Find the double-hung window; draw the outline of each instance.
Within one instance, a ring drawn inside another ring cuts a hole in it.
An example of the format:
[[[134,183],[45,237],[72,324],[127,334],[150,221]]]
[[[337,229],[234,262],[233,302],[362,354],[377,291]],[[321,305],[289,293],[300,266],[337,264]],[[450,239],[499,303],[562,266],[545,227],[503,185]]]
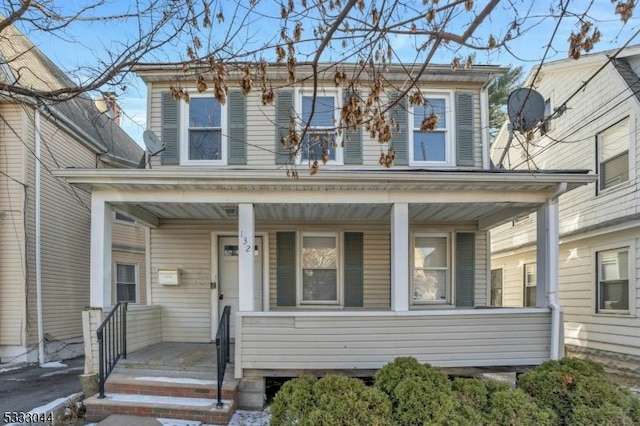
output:
[[[503,269],[502,268],[498,269],[491,269],[491,289],[490,300],[491,306],[496,307],[501,307],[503,304]]]
[[[191,94],[190,102],[181,102],[182,107],[181,116],[185,118],[181,121],[181,152],[182,164],[222,165],[226,163],[226,155],[225,108],[210,94]]]
[[[341,140],[336,130],[336,125],[339,119],[339,100],[338,91],[326,91],[320,92],[314,97],[312,91],[302,90],[298,99],[301,119],[300,132],[306,132],[302,140],[299,155],[299,162],[306,163],[316,161],[320,163],[337,164],[343,164]]]
[[[536,264],[534,263],[524,264],[524,307],[536,307],[537,291],[537,277]]]
[[[453,165],[454,158],[451,105],[451,96],[444,94],[433,94],[424,98],[423,105],[414,106],[410,118],[412,125],[412,132],[410,132],[410,153],[411,163],[417,165]],[[432,120],[436,116],[437,120],[432,130],[423,129],[423,122]]]
[[[301,240],[301,290],[301,304],[337,304],[341,302],[339,296],[341,292],[339,278],[339,241],[338,234],[331,234],[301,233]]]
[[[447,303],[451,301],[450,245],[449,235],[444,234],[417,234],[413,236],[412,277],[412,300],[414,304],[427,303]]]
[[[137,268],[135,264],[116,263],[116,302],[124,302],[137,303]]]
[[[597,312],[606,313],[629,313],[629,247],[621,248],[597,252]]]
[[[629,128],[628,119],[626,119],[598,134],[596,139],[597,145],[598,166],[599,180],[599,190],[604,190],[629,180]]]

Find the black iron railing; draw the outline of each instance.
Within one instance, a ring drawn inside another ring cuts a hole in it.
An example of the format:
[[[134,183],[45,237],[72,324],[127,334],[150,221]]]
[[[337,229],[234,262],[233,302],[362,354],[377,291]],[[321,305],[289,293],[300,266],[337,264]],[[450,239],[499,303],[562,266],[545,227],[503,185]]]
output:
[[[222,399],[222,387],[226,368],[230,358],[230,320],[231,306],[225,306],[222,313],[217,332],[216,337],[217,365],[217,390],[218,398],[217,405],[219,408],[223,406]]]
[[[105,383],[120,358],[126,359],[127,350],[126,347],[126,322],[127,302],[118,302],[104,320],[97,330],[99,365],[99,398],[104,398]]]

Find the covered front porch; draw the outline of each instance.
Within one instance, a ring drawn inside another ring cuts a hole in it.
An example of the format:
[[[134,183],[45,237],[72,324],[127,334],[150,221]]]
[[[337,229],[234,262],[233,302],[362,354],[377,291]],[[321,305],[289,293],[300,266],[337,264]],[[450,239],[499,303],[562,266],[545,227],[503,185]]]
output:
[[[110,250],[110,212],[121,212],[151,227],[147,256],[149,305],[138,309],[157,308],[159,319],[151,324],[160,342],[210,342],[214,338],[222,305],[233,305],[232,336],[235,340],[234,369],[236,378],[286,371],[377,369],[397,356],[412,356],[441,367],[470,367],[538,364],[562,356],[561,311],[554,296],[557,283],[557,198],[562,192],[593,181],[592,176],[575,173],[536,174],[479,172],[323,171],[323,176],[284,179],[281,171],[192,170],[64,171],[66,180],[92,191],[91,307],[108,311],[113,302]],[[522,309],[481,309],[490,304],[488,229],[534,210],[538,217],[537,307]],[[308,264],[306,248],[319,240],[333,259],[329,264]],[[316,281],[306,279],[310,272],[326,277],[324,297],[314,296]],[[167,285],[160,273],[177,270],[177,285]]]

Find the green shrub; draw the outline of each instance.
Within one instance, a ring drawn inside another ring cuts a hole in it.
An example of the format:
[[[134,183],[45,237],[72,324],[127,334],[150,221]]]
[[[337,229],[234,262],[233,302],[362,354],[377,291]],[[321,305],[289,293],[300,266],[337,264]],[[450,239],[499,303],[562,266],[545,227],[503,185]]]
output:
[[[395,388],[403,379],[416,377],[425,378],[430,378],[429,366],[419,363],[414,357],[398,357],[392,362],[387,364],[375,374],[375,387],[379,389],[388,395],[392,394]]]
[[[419,377],[412,377],[401,380],[392,392],[392,400],[394,408],[393,412],[394,424],[410,426],[427,424],[430,425],[441,425],[448,424],[447,420],[452,414],[456,406],[455,395],[450,387],[442,386],[434,386],[432,382]]]
[[[586,377],[596,377],[606,382],[604,370],[599,364],[589,361],[573,358],[565,358],[558,361],[549,361],[530,371],[523,374],[518,378],[517,387],[534,397],[539,404],[553,409],[557,414],[562,422],[570,415],[572,408],[572,402],[569,396],[579,381]]]
[[[487,397],[488,393],[486,384],[482,381],[478,379],[464,378],[455,378],[452,384],[452,387],[457,396],[458,400],[462,406],[473,408],[473,410],[484,411],[487,404]]]
[[[518,381],[518,387],[533,397],[539,405],[550,408],[558,415],[558,424],[567,425],[598,424],[615,425],[640,424],[640,417],[637,402],[631,394],[607,379],[603,367],[595,362],[573,358],[566,358],[559,361],[546,362],[537,368],[522,375]]]
[[[306,418],[310,412],[314,409],[313,390],[313,386],[316,382],[316,378],[309,375],[290,380],[283,385],[275,396],[271,408],[271,413],[272,417],[271,422],[272,425],[277,425],[304,424],[301,420]]]
[[[488,401],[488,409],[486,415],[486,419],[484,423],[491,426],[509,426],[513,425],[524,426],[550,426],[554,424],[556,417],[551,409],[539,407],[532,398],[521,390],[508,388],[508,390],[500,390],[493,392]]]
[[[573,408],[572,412],[566,422],[566,424],[571,426],[592,425],[623,426],[630,426],[637,425],[630,416],[628,416],[624,409],[611,403],[606,403],[598,407],[592,407],[585,405],[578,405]]]
[[[275,396],[271,409],[272,416],[271,425],[318,425],[322,426],[343,425],[376,425],[381,426],[391,424],[391,405],[387,396],[379,390],[365,385],[361,380],[340,376],[331,375],[318,380],[311,377],[304,377],[287,382]]]

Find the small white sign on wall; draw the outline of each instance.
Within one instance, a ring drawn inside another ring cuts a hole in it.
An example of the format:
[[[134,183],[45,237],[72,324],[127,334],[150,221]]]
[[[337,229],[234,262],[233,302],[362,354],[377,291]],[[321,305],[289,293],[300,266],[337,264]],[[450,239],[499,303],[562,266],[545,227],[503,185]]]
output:
[[[179,285],[179,278],[180,272],[178,268],[165,268],[161,269],[158,269],[158,284],[163,285]]]

